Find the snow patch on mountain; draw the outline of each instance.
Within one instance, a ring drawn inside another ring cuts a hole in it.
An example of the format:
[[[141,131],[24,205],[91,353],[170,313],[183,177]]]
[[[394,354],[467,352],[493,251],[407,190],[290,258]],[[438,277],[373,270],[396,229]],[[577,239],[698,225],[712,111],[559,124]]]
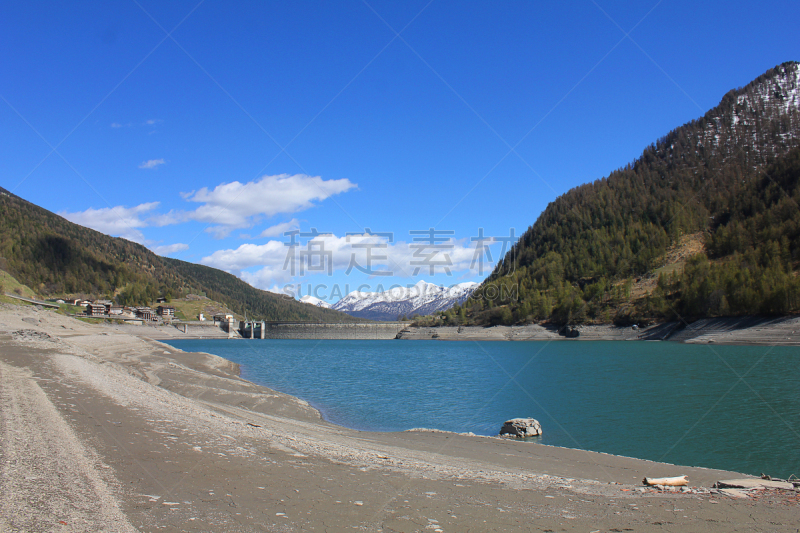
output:
[[[709,150],[713,154],[721,153],[725,159],[743,156],[746,161],[756,167],[769,163],[774,157],[798,145],[797,132],[800,128],[800,70],[797,63],[787,63],[776,68],[743,88],[732,91],[722,99],[723,114],[708,113],[703,118],[704,132],[697,140],[698,149]],[[779,130],[775,131],[762,125],[771,122],[779,125]],[[747,146],[748,150],[742,150],[742,146]]]
[[[300,298],[301,302],[319,307],[326,308],[331,308],[331,305],[324,301],[313,296],[309,295],[306,295]]]

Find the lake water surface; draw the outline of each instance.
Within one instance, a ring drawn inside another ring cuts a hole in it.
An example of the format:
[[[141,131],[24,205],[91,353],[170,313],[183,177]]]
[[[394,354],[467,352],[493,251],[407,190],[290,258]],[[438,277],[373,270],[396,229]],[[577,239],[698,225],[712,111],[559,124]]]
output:
[[[420,427],[488,435],[497,434],[505,419],[531,416],[541,422],[544,434],[537,442],[691,466],[700,466],[782,477],[800,473],[800,349],[793,347],[709,346],[658,342],[563,341],[492,342],[301,340],[179,340],[166,342],[182,350],[210,352],[240,364],[244,379],[302,398],[321,411],[326,420],[351,428],[373,431],[399,431]]]

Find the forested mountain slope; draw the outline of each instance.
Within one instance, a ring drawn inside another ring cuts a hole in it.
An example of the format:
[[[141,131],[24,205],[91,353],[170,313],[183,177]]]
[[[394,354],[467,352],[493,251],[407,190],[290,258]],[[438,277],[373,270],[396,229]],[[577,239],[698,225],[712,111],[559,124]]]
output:
[[[352,322],[358,320],[337,311],[305,305],[291,298],[256,289],[235,276],[213,268],[158,256],[143,246],[120,238],[114,238],[73,223],[0,188],[0,267],[43,296],[56,295],[79,295],[111,297],[124,304],[142,304],[151,302],[159,295],[179,295],[189,293],[204,293],[211,299],[224,303],[235,312],[261,319],[336,322]]]
[[[794,276],[800,245],[796,231],[800,220],[796,193],[800,131],[800,69],[795,61],[773,68],[743,88],[729,91],[718,105],[701,118],[681,126],[646,148],[637,160],[599,180],[574,188],[551,203],[464,306],[471,321],[482,323],[510,323],[548,319],[560,322],[601,321],[673,317],[679,314],[695,316],[753,313],[783,313],[798,310],[797,289]],[[651,274],[680,235],[704,231],[711,263],[699,256],[684,271],[660,282],[655,295],[626,306],[626,289],[635,279]],[[737,282],[712,282],[696,269],[710,269],[709,276],[719,276],[722,266]],[[747,287],[748,297],[734,295],[734,285],[740,283]],[[700,278],[709,282],[704,288],[694,287]],[[775,265],[771,257],[780,257],[780,265]]]

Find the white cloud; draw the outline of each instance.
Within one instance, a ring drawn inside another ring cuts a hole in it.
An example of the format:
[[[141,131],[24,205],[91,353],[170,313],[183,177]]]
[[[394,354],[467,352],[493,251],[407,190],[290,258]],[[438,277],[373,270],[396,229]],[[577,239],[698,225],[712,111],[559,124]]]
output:
[[[310,247],[308,238],[298,238],[299,246],[293,248],[285,245],[290,241],[269,241],[264,244],[244,244],[235,249],[219,250],[201,260],[202,264],[230,272],[256,287],[266,289],[277,284],[315,274],[327,274],[329,263],[331,272],[350,270],[351,274],[375,274],[379,272],[389,272],[392,276],[378,276],[386,279],[430,276],[430,264],[434,263],[434,274],[445,273],[445,266],[454,275],[462,273],[487,275],[494,265],[485,255],[483,266],[477,260],[481,254],[469,240],[445,242],[446,248],[418,248],[425,243],[389,242],[388,238],[371,234],[338,237],[331,234],[321,234],[313,239],[316,245]],[[493,258],[498,256],[500,243],[485,244],[491,247]],[[246,269],[259,268],[253,272]]]
[[[146,126],[147,125],[154,125],[163,122],[163,120],[159,119],[149,119],[145,121]]]
[[[204,231],[208,233],[212,234],[215,239],[222,239],[228,237],[235,227],[233,226],[213,226],[205,229]]]
[[[59,215],[74,223],[93,229],[112,236],[119,236],[134,242],[141,243],[145,241],[144,236],[138,228],[145,228],[148,224],[141,216],[156,208],[160,202],[151,202],[128,208],[121,206],[97,209],[90,208],[81,212],[60,212]]]
[[[231,272],[238,275],[242,270],[260,265],[276,265],[281,269],[286,256],[286,252],[289,248],[280,241],[269,241],[263,245],[249,244],[243,244],[235,249],[219,250],[201,260],[202,264]]]
[[[122,128],[123,126],[122,124],[114,122],[114,123],[111,124],[112,129],[113,128]]]
[[[148,218],[147,222],[149,226],[162,227],[186,222],[187,216],[185,212],[179,211],[171,210],[165,214],[156,214]]]
[[[273,286],[263,290],[270,292],[274,292],[276,294],[281,294],[279,295],[287,294],[290,296],[294,296],[287,291],[285,286],[281,287],[277,285],[273,285]]]
[[[253,218],[257,216],[270,217],[280,213],[292,213],[313,207],[315,201],[321,201],[357,186],[347,179],[325,180],[318,176],[296,175],[283,174],[274,176],[264,176],[257,180],[243,184],[237,181],[222,184],[211,190],[204,187],[195,192],[183,195],[186,200],[204,204],[189,214],[189,218],[216,225],[208,230],[219,237],[227,236],[232,229],[250,227],[254,223]]]
[[[291,282],[292,278],[288,270],[283,270],[280,268],[265,267],[253,273],[247,272],[242,272],[238,275],[242,280],[254,287],[279,293],[283,292],[283,289],[278,286],[277,283],[286,283]],[[271,284],[273,288],[269,288]]]
[[[277,224],[265,229],[258,237],[271,237],[282,236],[285,232],[299,229],[299,221],[295,218],[294,218],[287,222]]]
[[[189,245],[182,243],[174,243],[176,244],[157,246],[151,247],[151,250],[158,255],[162,256],[166,256],[171,254],[189,249]]]
[[[152,169],[156,168],[160,165],[165,164],[165,160],[162,158],[158,159],[152,159],[144,162],[139,165],[139,169]]]
[[[145,243],[145,237],[139,228],[160,227],[194,221],[213,224],[205,230],[219,238],[227,237],[234,229],[254,226],[262,217],[270,217],[280,213],[289,213],[312,207],[315,201],[320,201],[355,187],[348,179],[329,180],[303,175],[268,176],[243,184],[238,182],[224,183],[212,189],[205,188],[189,193],[181,193],[185,200],[203,204],[194,210],[171,210],[166,213],[153,212],[160,202],[152,202],[129,208],[118,206],[113,208],[91,209],[72,213],[64,212],[60,215],[71,221],[113,236],[120,236],[138,243]],[[294,218],[263,230],[260,237],[274,237],[299,227],[299,221]],[[164,158],[143,162],[138,168],[152,169],[165,163]],[[226,261],[232,265],[225,270],[238,270],[237,261]],[[163,248],[165,254],[181,250]],[[208,260],[216,261],[214,253]]]

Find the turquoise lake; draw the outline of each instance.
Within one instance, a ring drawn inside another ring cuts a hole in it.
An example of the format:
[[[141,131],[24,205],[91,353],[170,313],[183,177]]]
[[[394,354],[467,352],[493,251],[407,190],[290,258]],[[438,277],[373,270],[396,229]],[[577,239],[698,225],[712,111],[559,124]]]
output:
[[[399,431],[420,427],[488,435],[496,435],[506,418],[533,417],[541,422],[544,434],[536,442],[684,465],[725,469],[757,475],[763,472],[777,477],[800,476],[800,348],[690,345],[665,342],[476,342],[306,340],[176,340],[167,343],[183,350],[213,353],[240,364],[244,379],[302,398],[321,411],[326,420],[350,428],[373,431]]]

